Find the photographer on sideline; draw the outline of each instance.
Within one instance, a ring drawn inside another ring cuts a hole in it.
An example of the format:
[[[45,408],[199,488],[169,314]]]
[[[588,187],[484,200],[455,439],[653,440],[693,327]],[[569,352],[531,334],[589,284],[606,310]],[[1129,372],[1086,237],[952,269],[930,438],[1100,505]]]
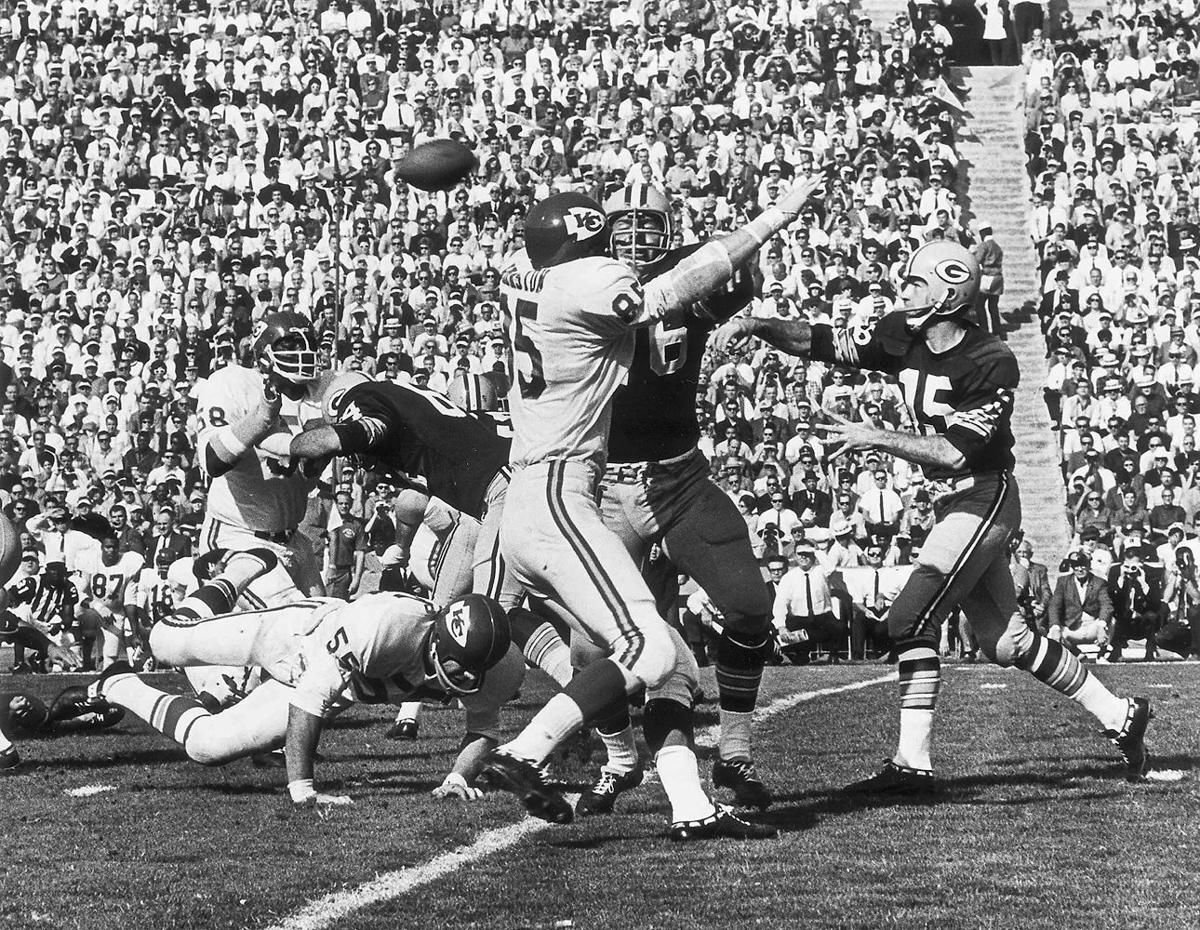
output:
[[[1131,547],[1125,551],[1121,564],[1111,570],[1109,578],[1109,595],[1112,601],[1114,617],[1110,649],[1105,658],[1110,662],[1120,661],[1124,649],[1130,639],[1145,639],[1147,661],[1157,656],[1157,635],[1165,619],[1167,608],[1163,601],[1162,582],[1143,565],[1141,552]]]
[[[1185,657],[1200,657],[1200,586],[1197,581],[1196,560],[1191,549],[1181,546],[1175,551],[1175,571],[1168,574],[1163,593],[1163,599],[1168,612],[1167,621],[1155,638],[1158,644]]]

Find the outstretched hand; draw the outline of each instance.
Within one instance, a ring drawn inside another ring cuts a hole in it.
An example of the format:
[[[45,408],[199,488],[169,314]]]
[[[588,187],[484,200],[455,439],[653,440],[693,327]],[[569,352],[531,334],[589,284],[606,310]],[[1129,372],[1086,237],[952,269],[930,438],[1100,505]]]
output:
[[[864,451],[876,448],[884,431],[863,423],[855,422],[833,413],[827,413],[833,422],[816,426],[817,431],[824,433],[828,440],[838,443],[827,455],[832,460],[851,452]]]
[[[825,177],[819,173],[808,177],[793,186],[791,190],[778,202],[777,207],[784,213],[794,218],[798,217],[804,206],[812,196],[825,182]]]
[[[710,347],[717,352],[731,353],[741,351],[746,345],[749,339],[753,334],[754,321],[750,318],[742,317],[733,319],[725,323],[715,330],[710,338]]]

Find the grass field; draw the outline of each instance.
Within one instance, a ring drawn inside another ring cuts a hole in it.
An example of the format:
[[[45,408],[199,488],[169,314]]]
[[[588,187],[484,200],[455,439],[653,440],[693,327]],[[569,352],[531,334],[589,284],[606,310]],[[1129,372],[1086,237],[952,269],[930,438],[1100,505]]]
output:
[[[495,794],[471,806],[430,798],[457,745],[458,714],[444,709],[427,712],[417,744],[385,741],[386,712],[358,707],[324,738],[318,777],[328,789],[352,795],[356,803],[327,812],[293,811],[282,793],[283,772],[242,762],[212,770],[188,762],[174,745],[134,720],[108,732],[20,742],[25,766],[0,780],[0,929],[210,930],[287,924],[297,929],[392,930],[399,928],[786,928],[1195,928],[1200,926],[1196,772],[1198,669],[1192,665],[1126,665],[1099,671],[1117,690],[1152,696],[1156,714],[1150,739],[1159,767],[1175,771],[1176,780],[1127,784],[1116,755],[1082,711],[1018,673],[973,665],[948,668],[937,732],[942,791],[934,801],[882,806],[853,804],[838,793],[838,786],[874,768],[891,749],[894,731],[894,683],[877,681],[888,669],[868,666],[768,670],[758,740],[760,767],[779,797],[763,818],[781,827],[781,839],[748,845],[722,841],[680,847],[665,839],[666,805],[656,784],[623,797],[616,815],[560,828],[527,821],[510,797]],[[15,685],[50,697],[64,678],[0,679],[0,692]],[[526,718],[549,691],[529,684],[510,722]],[[716,720],[715,705],[701,705],[702,743]],[[581,783],[591,772],[570,760],[559,769]],[[302,907],[330,893],[342,893],[323,913]],[[111,789],[80,798],[65,794],[86,785]],[[712,749],[701,748],[706,775]]]

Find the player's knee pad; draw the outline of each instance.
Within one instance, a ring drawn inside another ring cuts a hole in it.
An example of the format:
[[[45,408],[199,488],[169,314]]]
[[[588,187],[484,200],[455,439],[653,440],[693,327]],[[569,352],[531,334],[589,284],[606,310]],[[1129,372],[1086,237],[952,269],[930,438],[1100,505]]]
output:
[[[192,761],[205,766],[221,766],[240,756],[222,736],[221,728],[217,723],[219,717],[197,721],[189,733],[184,743],[184,750]]]
[[[151,652],[160,665],[173,666],[184,665],[187,660],[185,652],[188,639],[192,633],[192,629],[163,622],[153,624],[147,641]]]
[[[991,661],[1003,667],[1020,666],[1023,660],[1033,652],[1037,640],[1037,636],[1018,615],[1001,630],[997,631],[974,629],[975,636],[981,650]]]
[[[670,698],[660,698],[648,701],[643,711],[642,724],[644,737],[651,752],[656,753],[663,747],[672,732],[680,733],[685,744],[691,745],[693,738],[693,715],[690,695],[686,703]]]
[[[617,651],[616,662],[631,672],[650,691],[662,685],[677,667],[679,651],[676,644],[678,637],[664,621],[659,618],[656,622],[643,625],[636,635],[631,635],[623,642],[614,646]]]
[[[600,646],[584,636],[572,636],[570,640],[571,665],[577,669],[583,668],[609,654],[610,650]]]
[[[753,669],[763,666],[769,643],[769,625],[764,615],[756,626],[745,626],[740,629],[725,628],[717,643],[717,664],[736,669]]]

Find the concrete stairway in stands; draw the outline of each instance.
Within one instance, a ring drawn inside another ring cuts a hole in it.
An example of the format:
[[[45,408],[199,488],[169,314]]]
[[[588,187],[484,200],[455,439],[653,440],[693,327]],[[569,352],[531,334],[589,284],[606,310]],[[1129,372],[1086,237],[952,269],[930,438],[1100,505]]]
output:
[[[1005,294],[1001,299],[1002,314],[1012,328],[1007,338],[1021,369],[1021,383],[1016,397],[1013,427],[1016,440],[1017,475],[1022,494],[1025,533],[1035,544],[1038,560],[1055,566],[1066,551],[1068,537],[1057,443],[1042,400],[1041,387],[1046,371],[1044,342],[1035,314],[1029,313],[1038,297],[1035,255],[1026,231],[1030,202],[1023,150],[1023,115],[1020,107],[1023,73],[1019,67],[973,67],[956,69],[957,82],[969,88],[967,124],[958,145],[966,168],[960,173],[958,194],[973,228],[989,224],[1004,253]]]

